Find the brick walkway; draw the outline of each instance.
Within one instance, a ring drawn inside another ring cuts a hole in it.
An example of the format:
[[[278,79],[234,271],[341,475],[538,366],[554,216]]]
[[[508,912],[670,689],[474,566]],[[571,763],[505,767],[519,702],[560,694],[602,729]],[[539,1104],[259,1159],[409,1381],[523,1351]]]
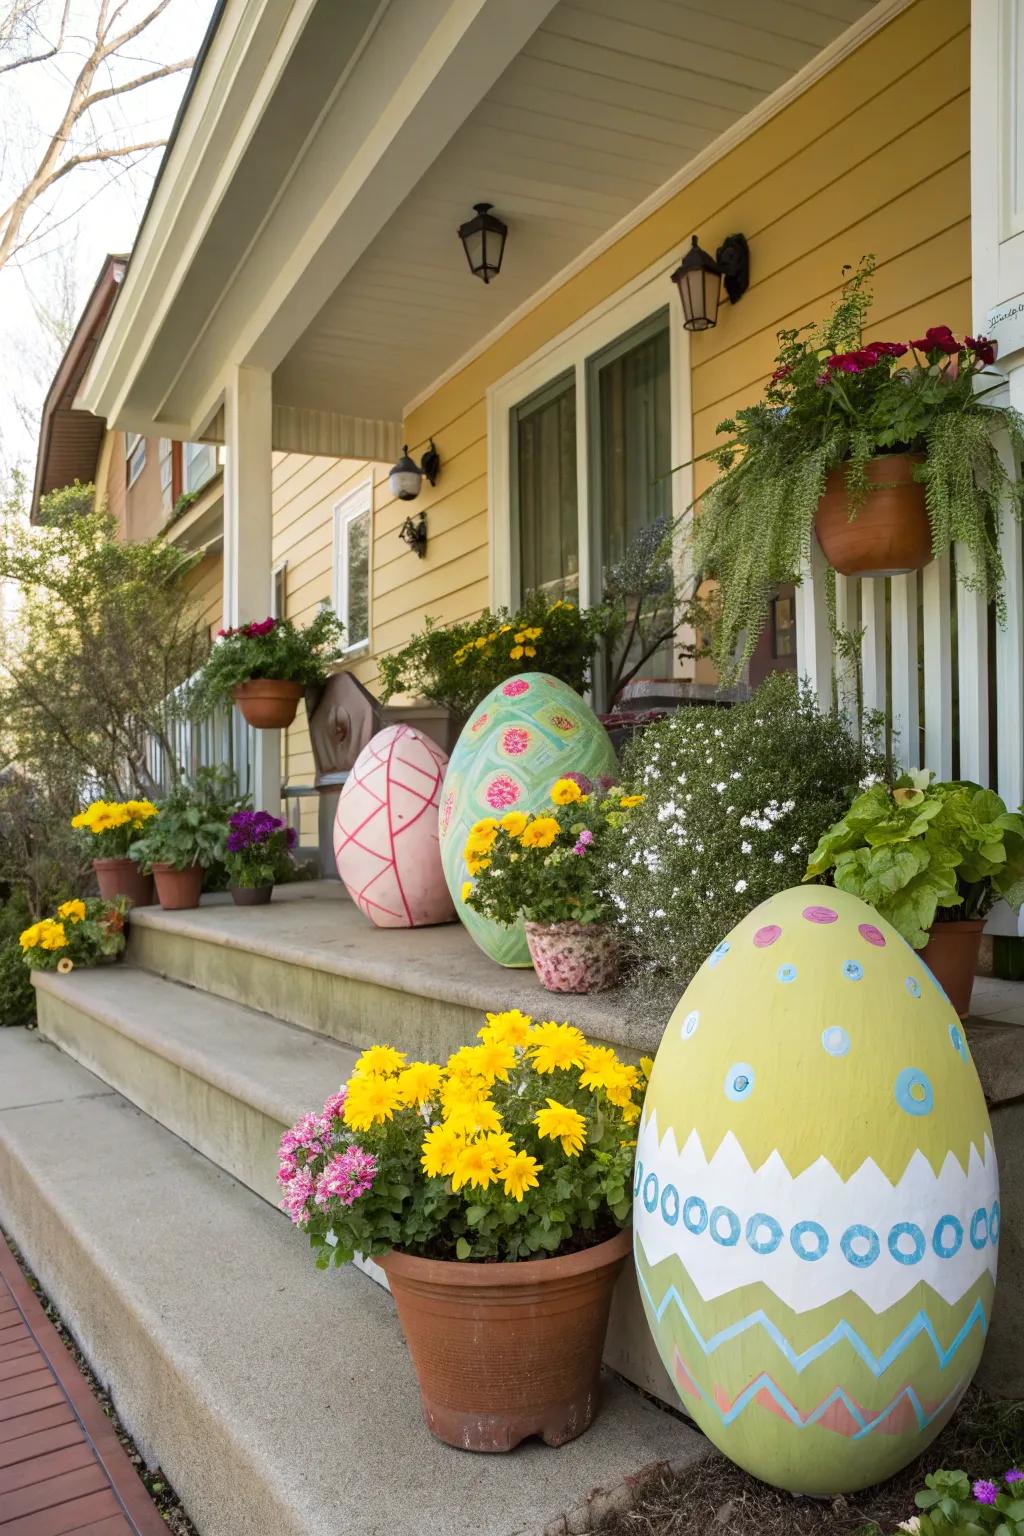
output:
[[[166,1536],[166,1528],[110,1424],[0,1235],[0,1536]]]

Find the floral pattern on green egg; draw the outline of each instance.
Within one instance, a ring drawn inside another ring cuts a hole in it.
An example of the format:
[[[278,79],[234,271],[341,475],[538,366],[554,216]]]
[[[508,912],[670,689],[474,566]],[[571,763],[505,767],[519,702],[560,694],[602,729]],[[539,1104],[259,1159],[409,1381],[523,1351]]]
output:
[[[451,755],[440,803],[439,831],[442,860],[448,886],[462,921],[473,938],[490,958],[507,967],[528,967],[531,963],[521,923],[508,929],[475,913],[461,902],[461,888],[468,875],[463,854],[467,833],[475,821],[487,817],[499,818],[511,809],[536,813],[549,803],[550,790],[556,779],[571,771],[590,778],[615,777],[618,765],[608,735],[586,702],[566,684],[547,674],[527,671],[501,683],[479,704],[464,728]]]
[[[867,1487],[906,1466],[940,1432],[972,1378],[984,1345],[994,1290],[1000,1219],[998,1180],[987,1109],[959,1019],[918,954],[868,906],[840,890],[805,887],[778,894],[749,915],[709,955],[675,1010],[655,1060],[638,1138],[634,1217],[636,1267],[650,1327],[685,1407],[717,1446],[753,1475],[796,1492],[825,1495]]]

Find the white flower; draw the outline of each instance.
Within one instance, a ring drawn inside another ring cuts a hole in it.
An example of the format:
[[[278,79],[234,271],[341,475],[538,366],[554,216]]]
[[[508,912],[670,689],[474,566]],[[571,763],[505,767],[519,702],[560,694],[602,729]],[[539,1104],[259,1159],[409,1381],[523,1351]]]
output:
[[[735,781],[741,779],[741,775],[740,771],[736,770],[731,774],[731,778]]]
[[[748,856],[752,850],[752,845],[748,842],[745,841],[741,843],[741,853]]]
[[[739,894],[745,893],[748,884],[746,880],[740,879],[734,884],[734,891]]]
[[[798,841],[793,844],[790,851],[794,854],[799,854],[801,850],[802,846],[801,841]]]
[[[878,784],[883,782],[882,777],[874,773],[870,773],[859,781],[859,787],[861,791],[865,791]],[[901,1529],[909,1529],[909,1526],[902,1526]],[[912,1529],[918,1529],[916,1523]]]
[[[920,1520],[918,1516],[912,1516],[907,1520],[899,1523],[898,1530],[914,1534],[920,1532]]]
[[[773,856],[773,863],[780,866],[784,861],[784,855],[780,852],[776,852]]]

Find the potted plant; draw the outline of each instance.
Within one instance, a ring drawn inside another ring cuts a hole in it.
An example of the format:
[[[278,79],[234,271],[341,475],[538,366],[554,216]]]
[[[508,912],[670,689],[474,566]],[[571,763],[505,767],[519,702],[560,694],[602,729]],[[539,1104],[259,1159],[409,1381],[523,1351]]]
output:
[[[283,878],[293,864],[290,851],[296,843],[296,830],[267,812],[243,809],[235,812],[229,819],[225,847],[225,861],[231,894],[236,905],[260,905],[270,901],[275,883]]]
[[[117,802],[96,799],[72,819],[71,826],[85,834],[89,843],[100,896],[109,903],[123,897],[134,906],[145,906],[154,903],[153,876],[143,874],[138,864],[131,856],[132,846],[138,841],[157,809],[148,799]]]
[[[66,975],[76,967],[90,967],[114,961],[125,948],[125,915],[127,904],[124,898],[108,901],[101,898],[70,899],[57,908],[55,917],[43,919],[21,932],[19,940],[24,964],[32,970],[54,970]]]
[[[1024,1472],[1012,1466],[997,1478],[970,1479],[963,1470],[938,1470],[925,1476],[925,1487],[915,1494],[915,1503],[919,1513],[900,1523],[897,1529],[918,1536],[1024,1536]]]
[[[206,869],[224,861],[228,813],[223,805],[207,798],[202,787],[182,782],[159,804],[159,813],[147,832],[133,847],[132,854],[142,868],[153,873],[160,905],[167,911],[198,907]]]
[[[1024,900],[1024,815],[1009,811],[997,793],[966,781],[936,782],[928,769],[903,774],[893,785],[866,782],[841,820],[824,832],[806,868],[805,881],[828,876],[837,887],[855,894],[876,908],[921,955],[961,1016],[967,1016],[984,920],[1000,897],[1018,911]]]
[[[642,803],[643,795],[626,795],[617,787],[597,793],[582,774],[558,779],[551,791],[552,808],[535,815],[512,810],[500,819],[484,818],[471,826],[465,849],[466,868],[477,879],[464,882],[462,901],[485,917],[510,927],[522,917],[535,972],[548,991],[582,993],[607,989],[617,982],[621,950],[607,890],[607,848],[612,830],[620,825],[633,807]]]
[[[540,1023],[515,1010],[488,1015],[477,1044],[462,1047],[443,1065],[412,1061],[385,1044],[363,1052],[347,1085],[283,1135],[278,1177],[291,1220],[307,1231],[320,1268],[343,1264],[358,1254],[377,1258],[387,1275],[417,1374],[426,1424],[440,1439],[469,1451],[507,1451],[531,1434],[557,1446],[583,1433],[595,1416],[599,1400],[601,1355],[614,1281],[630,1251],[629,1220],[635,1133],[643,1092],[641,1073],[567,1024]]]
[[[1019,455],[1024,449],[1024,420],[1012,407],[987,404],[985,397],[1006,381],[985,371],[996,358],[995,344],[982,337],[957,339],[947,325],[931,326],[920,339],[864,341],[873,261],[865,257],[824,324],[780,331],[776,366],[761,402],[739,411],[717,429],[730,440],[707,455],[722,472],[703,497],[694,525],[694,563],[718,583],[712,654],[724,678],[732,681],[749,659],[764,626],[775,587],[798,578],[814,532],[833,568],[847,575],[900,573],[919,568],[958,541],[967,547],[974,569],[961,578],[1002,607],[1003,568],[997,542],[1003,507],[1019,520],[1024,514],[1024,484],[1011,478],[993,442],[993,432],[1002,429]],[[985,376],[998,382],[981,388]]]
[[[307,688],[323,687],[330,665],[340,655],[343,626],[331,608],[325,606],[304,629],[287,619],[265,619],[221,632],[190,692],[189,706],[191,714],[204,718],[219,706],[234,700],[247,722],[258,729],[284,729],[294,720],[300,698]]]

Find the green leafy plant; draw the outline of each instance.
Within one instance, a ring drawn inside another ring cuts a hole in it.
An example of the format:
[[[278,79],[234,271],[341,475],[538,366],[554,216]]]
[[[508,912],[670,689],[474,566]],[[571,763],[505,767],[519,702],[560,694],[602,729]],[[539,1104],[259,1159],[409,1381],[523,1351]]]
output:
[[[444,627],[428,619],[424,628],[404,649],[378,658],[383,703],[399,693],[448,707],[457,718],[464,721],[487,693],[498,684],[528,669],[550,673],[581,693],[588,687],[595,649],[607,626],[607,615],[602,608],[581,611],[563,599],[552,603],[541,593],[530,596],[516,612],[486,610],[476,619]]]
[[[1024,1482],[1024,1473],[1010,1468],[999,1481],[980,1479],[972,1483],[964,1471],[939,1470],[926,1476],[925,1487],[914,1496],[919,1515],[901,1524],[900,1529],[921,1536],[1024,1536],[1024,1497],[1018,1490]]]
[[[23,892],[16,892],[10,900],[0,902],[0,1028],[32,1025],[35,1019],[35,996],[29,973],[23,962],[19,936],[29,922],[30,914]]]
[[[247,802],[234,790],[234,779],[229,770],[211,768],[199,772],[193,779],[179,783],[158,806],[158,815],[148,824],[145,834],[131,846],[130,855],[147,872],[156,863],[166,863],[176,870],[189,868],[198,863],[208,873],[224,872],[228,824],[232,813],[244,808]]]
[[[984,918],[999,897],[1018,910],[1024,902],[1024,815],[1009,811],[997,793],[967,781],[935,782],[929,770],[903,774],[893,784],[873,783],[857,796],[841,818],[823,834],[808,863],[803,879],[812,881],[827,875],[836,886],[860,897],[879,911],[915,949],[923,948],[934,921]]]
[[[323,687],[330,667],[340,654],[344,627],[332,609],[326,606],[302,629],[289,620],[269,618],[233,629],[221,630],[205,664],[189,690],[188,710],[194,717],[204,718],[231,699],[233,690],[239,684],[258,679],[294,682],[309,687]]]
[[[44,918],[24,930],[19,937],[23,963],[28,969],[57,970],[64,975],[77,967],[91,967],[114,959],[123,951],[126,904],[123,899],[111,902],[96,898],[80,899],[76,898],[59,905],[54,918]]]
[[[880,755],[857,740],[841,715],[821,713],[814,698],[786,674],[774,674],[744,703],[728,708],[701,706],[680,709],[664,721],[651,726],[626,749],[622,782],[645,797],[618,831],[609,855],[609,888],[626,944],[640,963],[638,985],[645,974],[661,973],[678,995],[719,940],[754,907],[778,891],[799,883],[822,828],[848,804],[852,790],[867,774],[885,768]]]
[[[283,1193],[282,1206],[309,1237],[320,1267],[349,1262],[355,1254],[376,1255],[391,1249],[438,1259],[511,1261],[584,1249],[610,1237],[629,1220],[635,1131],[644,1089],[640,1070],[621,1061],[610,1047],[591,1046],[573,1025],[533,1021],[517,1010],[489,1014],[476,1043],[462,1047],[443,1065],[406,1061],[404,1054],[382,1044],[363,1052],[348,1083],[319,1109],[304,1116],[282,1137],[278,1178]]]
[[[625,795],[617,788],[597,792],[584,776],[571,774],[555,782],[551,792],[552,809],[534,815],[512,810],[499,819],[485,818],[471,826],[465,849],[466,866],[475,879],[466,882],[461,893],[463,902],[482,915],[509,927],[521,916],[532,922],[605,923],[613,914],[607,893],[607,851],[612,831],[624,821],[643,797]]]
[[[718,425],[728,442],[706,454],[722,472],[703,497],[694,527],[694,559],[700,571],[719,580],[713,623],[713,656],[725,680],[732,680],[750,658],[767,616],[772,593],[779,584],[798,579],[802,563],[809,555],[815,515],[828,473],[844,465],[853,514],[868,493],[867,463],[885,453],[922,453],[927,457],[914,473],[924,486],[935,556],[958,541],[969,551],[974,569],[960,569],[962,582],[995,601],[1001,616],[1004,572],[997,541],[1003,508],[1019,520],[1024,516],[1024,484],[1011,478],[993,442],[993,432],[1004,430],[1018,455],[1024,451],[1024,419],[1012,407],[988,405],[978,384],[995,358],[995,344],[983,337],[957,339],[946,325],[933,326],[919,340],[863,342],[863,333],[871,301],[872,257],[863,259],[824,323],[780,331],[776,366],[762,401]]]

